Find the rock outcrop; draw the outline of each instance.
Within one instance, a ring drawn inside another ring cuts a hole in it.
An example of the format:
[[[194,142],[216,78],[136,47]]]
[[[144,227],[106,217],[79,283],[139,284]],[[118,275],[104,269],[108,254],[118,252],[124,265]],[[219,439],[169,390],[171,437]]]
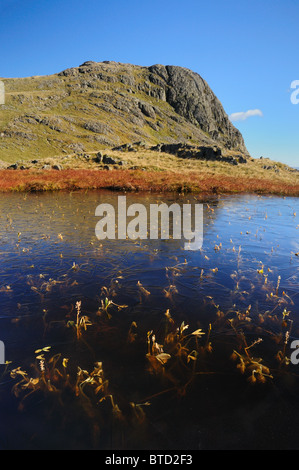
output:
[[[154,65],[148,69],[151,73],[149,77],[151,81],[157,83],[155,76],[160,76],[159,84],[165,89],[166,101],[172,106],[177,113],[196,126],[198,126],[215,141],[227,148],[241,151],[243,153],[248,153],[241,133],[233,126],[223,108],[221,103],[202,77],[188,69],[176,66],[170,66]]]
[[[223,155],[221,148],[216,146],[212,147],[208,146],[194,146],[186,144],[176,143],[178,144],[159,144],[151,148],[151,150],[155,150],[161,152],[163,152],[177,156],[180,158],[202,160],[209,161],[213,161],[226,162],[234,165],[247,163],[247,159],[243,155],[237,154],[233,156],[231,155]]]

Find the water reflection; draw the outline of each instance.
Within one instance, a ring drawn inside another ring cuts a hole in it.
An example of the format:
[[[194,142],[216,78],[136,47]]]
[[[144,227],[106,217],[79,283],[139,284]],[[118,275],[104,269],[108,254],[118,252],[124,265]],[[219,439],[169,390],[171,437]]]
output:
[[[147,208],[154,203],[202,203],[204,208],[203,247],[197,251],[184,251],[184,240],[97,240],[95,209],[100,203],[109,203],[116,207],[119,194],[107,192],[67,193],[60,192],[51,194],[14,194],[1,196],[0,241],[0,317],[1,339],[5,344],[7,360],[12,361],[13,367],[30,365],[36,349],[51,345],[52,351],[69,357],[82,368],[99,360],[103,361],[114,389],[123,402],[136,402],[150,395],[150,390],[159,393],[145,374],[144,361],[148,331],[160,332],[168,310],[176,325],[184,324],[207,333],[212,324],[211,337],[213,352],[212,375],[205,379],[205,391],[195,388],[187,403],[178,408],[174,397],[167,397],[168,412],[162,398],[146,409],[151,419],[150,432],[138,440],[132,428],[124,447],[136,446],[181,449],[199,448],[241,448],[269,446],[252,420],[253,433],[248,435],[248,410],[232,392],[234,387],[248,397],[254,409],[263,403],[272,410],[266,416],[274,436],[272,446],[279,444],[280,435],[275,422],[272,406],[272,393],[267,388],[265,394],[254,396],[240,385],[239,375],[233,375],[229,359],[234,342],[234,332],[230,322],[237,317],[240,329],[255,341],[259,335],[263,340],[263,355],[273,367],[273,343],[284,340],[280,337],[282,320],[292,320],[291,338],[298,338],[299,271],[298,266],[298,198],[239,196],[202,199],[191,196],[181,197],[140,194],[126,194],[127,204],[142,203]],[[55,439],[45,442],[57,424],[43,425],[30,407],[22,423],[22,433],[17,435],[15,443],[11,442],[17,420],[16,405],[10,394],[13,381],[7,377],[1,389],[1,401],[7,425],[0,432],[11,448],[25,447],[70,448],[78,446],[78,434],[60,435],[60,445]],[[106,298],[125,308],[111,308],[112,321],[102,321],[90,330],[89,343],[78,346],[68,325],[76,320],[76,302],[81,301],[83,315],[94,317]],[[291,410],[299,386],[294,380],[297,371],[294,367],[286,382],[288,393],[286,417]],[[134,336],[134,323],[138,328],[138,357],[124,347],[128,332]],[[225,413],[226,408],[232,412],[239,432],[238,440]],[[29,422],[34,417],[37,428],[43,428],[39,439],[33,438]],[[79,445],[91,449],[95,443],[87,438]],[[103,439],[95,447],[106,448],[112,445]],[[292,413],[292,424],[297,424],[299,412]],[[216,390],[224,390],[220,400]],[[188,365],[194,360],[191,350]],[[218,416],[212,411],[216,405]],[[44,397],[41,402],[47,406]]]

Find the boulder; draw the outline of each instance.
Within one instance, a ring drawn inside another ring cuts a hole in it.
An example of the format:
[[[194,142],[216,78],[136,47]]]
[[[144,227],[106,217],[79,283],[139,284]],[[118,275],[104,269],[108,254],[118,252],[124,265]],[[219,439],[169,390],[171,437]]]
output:
[[[14,170],[18,169],[19,165],[18,167],[18,163],[14,163],[16,164],[13,164],[7,167],[7,169],[11,169]]]
[[[98,152],[95,157],[94,160],[96,163],[101,163],[102,161],[102,159],[103,157],[101,152]]]
[[[108,165],[111,164],[116,164],[117,162],[111,157],[107,155],[104,155],[102,159],[102,161],[103,163]]]

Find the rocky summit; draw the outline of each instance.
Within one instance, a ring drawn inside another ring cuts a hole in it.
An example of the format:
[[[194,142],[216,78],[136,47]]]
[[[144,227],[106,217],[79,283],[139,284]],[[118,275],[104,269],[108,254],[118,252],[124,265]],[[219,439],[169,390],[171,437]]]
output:
[[[232,124],[219,100],[202,77],[191,70],[177,66],[154,65],[147,67],[109,61],[99,62],[88,61],[77,67],[72,67],[52,75],[2,79],[5,86],[5,104],[0,105],[0,160],[12,163],[18,160],[26,160],[87,152],[95,152],[108,147],[115,147],[143,141],[146,145],[153,146],[178,144],[189,147],[203,148],[208,155],[207,149],[213,149],[211,153],[229,158],[246,158],[248,154],[242,135]]]

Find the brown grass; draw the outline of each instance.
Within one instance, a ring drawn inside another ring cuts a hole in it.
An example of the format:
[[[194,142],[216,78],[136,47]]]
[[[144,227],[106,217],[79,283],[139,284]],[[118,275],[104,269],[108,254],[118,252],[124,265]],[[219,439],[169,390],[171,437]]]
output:
[[[183,172],[171,171],[130,170],[120,169],[105,170],[83,169],[69,169],[61,171],[51,170],[42,171],[38,170],[0,170],[0,192],[17,191],[82,190],[93,189],[106,189],[128,191],[139,191],[193,193],[246,193],[273,194],[289,196],[299,196],[299,182],[274,179],[269,174],[269,177],[258,178],[250,176],[218,175],[208,171],[187,171]]]

